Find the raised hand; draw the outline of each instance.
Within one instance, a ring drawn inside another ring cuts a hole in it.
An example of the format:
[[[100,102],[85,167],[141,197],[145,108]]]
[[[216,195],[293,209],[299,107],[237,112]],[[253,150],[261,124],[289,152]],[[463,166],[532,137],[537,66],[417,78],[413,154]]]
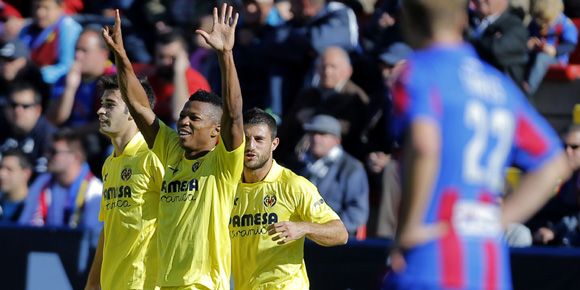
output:
[[[237,12],[232,19],[233,6],[228,7],[226,3],[224,3],[221,10],[221,14],[218,18],[218,11],[217,7],[214,7],[213,12],[213,25],[212,30],[209,34],[202,30],[196,30],[197,34],[201,35],[210,46],[219,53],[227,52],[232,50],[235,42],[235,30],[239,16]]]
[[[117,54],[124,51],[121,28],[121,22],[119,10],[117,8],[116,12],[116,16],[115,23],[113,27],[105,26],[101,32],[104,39],[106,43],[108,49],[112,51],[113,53]]]

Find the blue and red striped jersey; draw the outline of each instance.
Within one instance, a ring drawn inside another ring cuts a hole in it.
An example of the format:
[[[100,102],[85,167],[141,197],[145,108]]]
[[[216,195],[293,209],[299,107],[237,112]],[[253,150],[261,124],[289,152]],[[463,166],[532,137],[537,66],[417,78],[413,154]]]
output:
[[[435,45],[423,50],[416,51],[408,60],[406,67],[394,89],[394,131],[405,133],[416,120],[429,120],[440,126],[442,145],[440,167],[424,220],[426,224],[442,220],[449,221],[452,230],[444,237],[404,252],[408,268],[402,273],[390,275],[385,283],[386,289],[512,289],[511,282],[508,250],[502,239],[499,202],[504,182],[504,171],[507,166],[516,165],[524,170],[533,170],[540,167],[561,150],[561,142],[552,128],[535,110],[512,81],[494,68],[480,60],[473,48],[467,44],[454,45]]]

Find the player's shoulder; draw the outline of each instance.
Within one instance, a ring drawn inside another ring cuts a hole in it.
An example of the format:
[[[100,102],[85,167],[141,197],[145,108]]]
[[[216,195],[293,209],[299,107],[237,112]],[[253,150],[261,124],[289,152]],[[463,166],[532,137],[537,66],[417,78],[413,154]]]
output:
[[[309,180],[304,177],[297,174],[291,170],[287,168],[283,168],[280,177],[279,181],[283,184],[283,187],[289,192],[308,192],[316,190],[316,186],[309,181]]]

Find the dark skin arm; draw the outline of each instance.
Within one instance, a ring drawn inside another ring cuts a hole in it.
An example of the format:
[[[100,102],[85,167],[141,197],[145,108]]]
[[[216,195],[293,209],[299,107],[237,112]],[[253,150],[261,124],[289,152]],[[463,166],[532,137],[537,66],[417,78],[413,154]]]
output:
[[[224,2],[219,17],[217,8],[213,8],[213,25],[212,30],[209,34],[202,30],[197,30],[196,33],[200,34],[211,47],[216,51],[218,55],[221,72],[223,107],[223,112],[221,120],[221,137],[227,150],[231,151],[239,147],[243,141],[242,97],[241,90],[234,62],[232,50],[234,45],[235,35],[235,30],[239,15],[236,13],[232,19],[233,7],[229,7]]]
[[[143,88],[133,70],[133,68],[127,55],[123,44],[121,26],[120,12],[116,9],[116,20],[113,27],[106,27],[102,29],[102,35],[107,45],[108,49],[112,51],[115,57],[119,86],[122,97],[149,147],[152,148],[159,130],[159,121],[149,104],[147,96]]]

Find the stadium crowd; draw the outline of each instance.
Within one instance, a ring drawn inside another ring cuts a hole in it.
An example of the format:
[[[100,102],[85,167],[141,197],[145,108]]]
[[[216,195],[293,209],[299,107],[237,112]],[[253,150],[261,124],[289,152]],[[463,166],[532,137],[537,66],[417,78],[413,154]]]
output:
[[[256,127],[268,124],[269,165],[281,172],[293,172],[307,179],[294,182],[310,190],[330,207],[320,214],[297,210],[287,215],[301,215],[303,220],[324,225],[340,219],[351,238],[395,238],[402,194],[400,133],[393,124],[393,112],[407,105],[392,96],[398,88],[396,83],[414,50],[401,33],[404,28],[400,0],[243,0],[223,1],[189,0],[0,0],[0,222],[31,226],[56,226],[87,229],[110,234],[101,202],[110,199],[107,171],[124,177],[125,171],[103,169],[103,165],[122,154],[122,149],[140,128],[141,145],[164,157],[150,162],[163,164],[166,177],[180,170],[162,150],[167,147],[187,157],[204,158],[207,150],[228,156],[257,138]],[[532,101],[551,65],[567,66],[576,48],[579,34],[574,19],[580,16],[580,1],[566,0],[466,0],[465,11],[469,17],[462,38],[473,45],[479,57],[509,77],[521,93]],[[580,124],[570,120],[570,126],[560,136],[572,173],[569,179],[555,181],[551,199],[539,212],[526,222],[506,226],[505,239],[512,247],[525,247],[533,245],[580,246]],[[201,151],[183,139],[183,118],[193,119],[186,109],[196,112],[195,102],[212,103],[203,96],[192,99],[200,90],[219,94],[225,103],[216,106],[233,119],[214,123],[219,127],[204,143],[212,145]],[[121,133],[103,132],[106,88],[98,81],[114,75],[115,102],[125,103],[136,124],[127,142],[117,144],[113,138]],[[210,38],[218,21],[214,9],[226,1],[240,17],[229,16],[235,34],[231,62]],[[131,101],[142,86],[132,87],[126,72],[134,72],[136,79],[148,81],[156,103],[145,113]],[[119,25],[121,21],[124,47],[116,47],[117,42],[102,36],[102,28]],[[264,117],[250,124],[235,123],[238,109],[260,116],[259,108],[275,121]],[[235,177],[224,178],[223,185],[243,177],[242,186],[253,188],[240,158],[230,157],[240,162]],[[333,245],[344,243],[318,233],[302,234],[320,244]],[[517,184],[506,177],[501,202],[507,201]],[[244,107],[238,108],[232,102],[237,80]],[[168,224],[162,227],[167,235],[166,245],[173,242]],[[172,134],[187,144],[172,147]],[[334,224],[333,233],[342,237],[346,234]],[[163,181],[162,193],[167,190],[164,178],[150,183],[158,185]],[[118,62],[130,60],[131,70]],[[246,130],[244,142],[240,137],[242,126]],[[166,277],[167,286],[176,281]]]

